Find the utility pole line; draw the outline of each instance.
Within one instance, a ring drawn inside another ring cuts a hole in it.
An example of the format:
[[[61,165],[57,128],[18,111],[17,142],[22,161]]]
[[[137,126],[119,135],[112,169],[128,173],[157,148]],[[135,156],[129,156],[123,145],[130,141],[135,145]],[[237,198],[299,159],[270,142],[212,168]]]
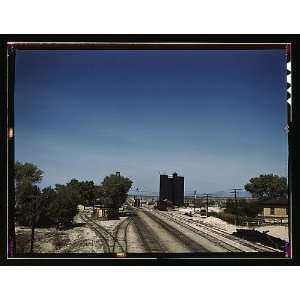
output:
[[[138,207],[138,200],[139,202],[138,198],[139,188],[136,188],[136,195],[135,199],[136,197],[134,204],[134,206]]]
[[[194,193],[194,212],[195,214],[196,202],[197,194],[197,190],[195,190]]]
[[[237,189],[235,188],[231,190],[233,191],[229,193],[234,193],[235,201],[235,225],[237,225],[238,221],[238,209],[237,196],[237,192],[243,190],[239,188]]]
[[[210,198],[208,197],[212,195],[210,194],[204,193],[204,194],[206,197],[206,213],[208,217],[208,212],[209,200],[208,199]]]

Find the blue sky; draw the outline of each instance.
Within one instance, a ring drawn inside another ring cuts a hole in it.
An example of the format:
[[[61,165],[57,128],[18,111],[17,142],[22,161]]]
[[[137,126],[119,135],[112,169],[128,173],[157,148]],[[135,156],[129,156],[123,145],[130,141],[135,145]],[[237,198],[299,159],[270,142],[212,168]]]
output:
[[[286,124],[286,61],[284,50],[228,50],[224,51],[184,50],[134,50],[73,51],[17,50],[16,60],[15,105],[16,160],[33,162],[45,172],[42,186],[65,183],[72,178],[100,183],[106,175],[119,171],[133,180],[134,185],[146,191],[157,192],[159,188],[159,172],[176,173],[185,176],[185,191],[214,192],[243,186],[252,177],[264,173],[271,173],[287,176],[287,140],[284,128]]]

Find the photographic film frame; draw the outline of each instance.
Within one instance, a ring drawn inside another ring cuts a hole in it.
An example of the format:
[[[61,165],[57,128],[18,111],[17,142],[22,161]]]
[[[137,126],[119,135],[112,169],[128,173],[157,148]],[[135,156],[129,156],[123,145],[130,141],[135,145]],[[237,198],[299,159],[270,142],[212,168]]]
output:
[[[297,178],[299,171],[295,166],[300,152],[296,145],[296,125],[298,121],[298,108],[297,99],[300,87],[299,79],[300,44],[298,35],[58,35],[1,35],[1,91],[2,105],[1,110],[2,132],[2,156],[5,162],[1,170],[1,224],[1,264],[6,265],[299,265],[299,211]],[[290,245],[285,254],[279,253],[264,254],[258,253],[211,253],[182,255],[173,253],[161,254],[133,254],[126,257],[103,254],[76,254],[72,253],[54,254],[33,254],[15,255],[14,217],[14,164],[15,160],[14,127],[14,94],[15,62],[16,50],[154,50],[261,50],[264,49],[285,49],[287,56],[287,104],[286,113],[287,117],[288,151],[289,225]]]

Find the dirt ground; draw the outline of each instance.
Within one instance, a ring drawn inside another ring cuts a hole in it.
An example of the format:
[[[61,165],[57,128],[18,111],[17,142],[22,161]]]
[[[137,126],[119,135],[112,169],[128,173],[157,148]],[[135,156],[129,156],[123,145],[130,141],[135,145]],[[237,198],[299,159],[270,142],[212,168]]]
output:
[[[84,224],[77,224],[73,227],[65,230],[57,230],[54,228],[37,228],[35,231],[34,253],[103,253],[102,243],[92,230]],[[31,231],[29,227],[16,227],[16,238],[17,254],[30,253],[30,247]]]

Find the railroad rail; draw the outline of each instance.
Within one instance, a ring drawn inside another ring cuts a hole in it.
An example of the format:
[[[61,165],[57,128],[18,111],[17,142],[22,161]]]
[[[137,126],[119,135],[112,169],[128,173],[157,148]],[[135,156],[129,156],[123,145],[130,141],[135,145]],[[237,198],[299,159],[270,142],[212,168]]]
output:
[[[163,253],[167,252],[167,250],[157,238],[155,233],[153,229],[149,226],[138,216],[134,216],[133,219],[133,223],[140,239],[146,252],[150,252],[148,253],[154,252]]]
[[[116,227],[113,234],[114,240],[112,251],[112,252],[117,253],[127,253],[128,246],[127,241],[127,234],[129,226],[133,220],[133,218],[134,217],[130,216],[119,223]]]
[[[143,212],[150,218],[157,223],[164,229],[168,232],[172,234],[178,241],[179,242],[184,244],[187,248],[191,250],[191,252],[207,252],[208,250],[204,247],[189,237],[181,231],[175,228],[163,220],[159,218],[153,214],[147,211]]]
[[[79,213],[80,218],[93,230],[100,239],[102,242],[104,253],[110,253],[110,238],[111,234],[104,228],[95,222],[89,217],[86,215],[81,213],[80,215]]]
[[[278,252],[279,250],[271,248],[266,246],[255,244],[251,242],[247,241],[231,235],[224,231],[213,226],[208,224],[200,223],[201,221],[187,219],[181,216],[171,216],[167,213],[160,212],[156,211],[156,213],[195,232],[211,241],[220,245],[231,251],[231,247],[233,252],[240,252],[244,251],[249,252]],[[192,223],[198,227],[200,227],[199,230],[187,223]]]
[[[90,217],[85,214],[80,213],[80,216],[87,224],[100,238],[103,243],[105,253],[123,253],[127,252],[127,230],[129,225],[132,220],[132,217],[129,217],[120,222],[115,229],[113,233],[112,233],[102,226],[96,222]]]

